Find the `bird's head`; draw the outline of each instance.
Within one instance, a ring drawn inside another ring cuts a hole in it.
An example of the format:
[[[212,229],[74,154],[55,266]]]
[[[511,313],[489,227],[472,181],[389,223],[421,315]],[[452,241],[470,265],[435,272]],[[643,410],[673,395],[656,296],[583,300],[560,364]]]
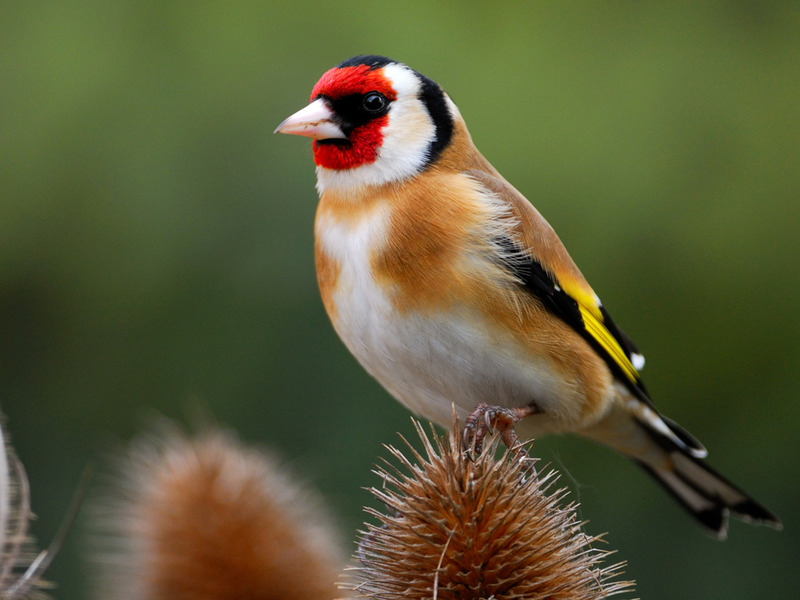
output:
[[[383,184],[408,178],[420,172],[433,163],[450,142],[458,110],[439,85],[403,64],[381,56],[362,56],[349,59],[323,74],[312,90],[310,104],[281,123],[275,132],[306,136],[314,139],[313,147],[320,191],[327,188]]]

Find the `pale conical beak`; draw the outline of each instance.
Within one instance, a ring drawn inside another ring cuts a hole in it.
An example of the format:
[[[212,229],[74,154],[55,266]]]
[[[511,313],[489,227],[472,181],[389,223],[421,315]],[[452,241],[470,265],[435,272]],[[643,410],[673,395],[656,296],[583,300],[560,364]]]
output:
[[[317,140],[330,139],[347,139],[347,137],[335,122],[335,114],[327,105],[323,99],[319,98],[304,108],[287,118],[275,129],[274,133],[294,134],[309,137]]]

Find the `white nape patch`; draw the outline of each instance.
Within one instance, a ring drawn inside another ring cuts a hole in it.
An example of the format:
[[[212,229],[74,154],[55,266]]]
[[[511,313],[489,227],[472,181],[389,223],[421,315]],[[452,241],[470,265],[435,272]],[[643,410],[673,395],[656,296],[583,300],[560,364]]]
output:
[[[451,116],[454,122],[459,120],[463,120],[460,112],[458,108],[455,104],[451,99],[447,93],[444,94],[445,101]]]
[[[391,105],[388,115],[388,124],[383,128],[384,139],[375,162],[351,169],[339,170],[317,167],[317,188],[319,193],[331,189],[354,188],[364,186],[379,185],[408,178],[418,173],[424,165],[428,155],[428,149],[436,134],[435,124],[419,96],[421,85],[417,75],[409,68],[401,64],[390,64],[383,68],[384,73],[390,81],[398,97]]]

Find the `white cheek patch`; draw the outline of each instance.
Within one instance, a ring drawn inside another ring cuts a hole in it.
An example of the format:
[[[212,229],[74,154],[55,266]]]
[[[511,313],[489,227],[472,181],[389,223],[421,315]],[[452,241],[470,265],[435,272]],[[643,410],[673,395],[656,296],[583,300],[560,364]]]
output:
[[[327,189],[380,185],[410,177],[418,173],[424,165],[428,156],[428,149],[436,134],[436,127],[424,104],[419,98],[420,82],[415,73],[403,65],[393,64],[384,67],[385,75],[391,82],[397,94],[397,99],[393,102],[388,115],[388,123],[383,130],[383,142],[375,162],[351,169],[337,170],[317,167],[317,188],[320,193]]]

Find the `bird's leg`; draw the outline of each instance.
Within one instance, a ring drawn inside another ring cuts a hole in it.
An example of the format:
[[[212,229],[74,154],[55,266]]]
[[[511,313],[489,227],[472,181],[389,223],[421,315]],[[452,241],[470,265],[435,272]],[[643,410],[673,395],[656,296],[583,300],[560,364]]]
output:
[[[522,448],[519,438],[514,429],[514,424],[523,418],[543,412],[535,403],[515,408],[505,408],[480,402],[466,419],[463,434],[464,448],[477,454],[481,452],[484,440],[490,431],[496,430],[500,433],[501,439],[508,449],[517,452]]]

